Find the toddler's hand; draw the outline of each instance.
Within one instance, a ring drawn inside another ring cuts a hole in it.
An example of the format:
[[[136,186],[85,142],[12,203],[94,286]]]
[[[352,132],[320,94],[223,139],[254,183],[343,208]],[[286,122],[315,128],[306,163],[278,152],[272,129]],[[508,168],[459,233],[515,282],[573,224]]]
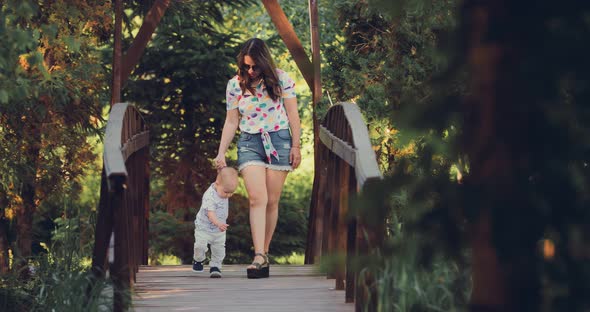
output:
[[[223,232],[226,231],[229,225],[227,224],[221,223],[216,226]]]

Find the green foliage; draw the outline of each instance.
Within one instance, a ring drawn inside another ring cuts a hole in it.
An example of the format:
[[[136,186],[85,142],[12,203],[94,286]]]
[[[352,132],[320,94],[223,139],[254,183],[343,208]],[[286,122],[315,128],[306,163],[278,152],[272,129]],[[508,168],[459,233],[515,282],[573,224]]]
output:
[[[163,211],[153,211],[150,215],[149,259],[151,264],[156,265],[160,264],[159,257],[163,254],[167,254],[176,256],[181,259],[181,263],[192,263],[192,244],[194,241],[194,224],[183,220],[178,212],[176,216]]]
[[[161,209],[171,211],[194,206],[215,177],[215,172],[209,160],[215,157],[225,116],[225,90],[227,82],[234,72],[230,67],[237,53],[237,43],[235,34],[218,32],[217,15],[221,14],[220,5],[228,1],[210,1],[205,3],[177,3],[164,17],[151,44],[134,74],[124,97],[139,105],[150,128],[154,148],[152,156],[152,179],[161,179],[165,190],[161,197],[151,199]],[[185,221],[189,221],[190,216],[186,210]]]
[[[49,257],[41,257],[39,266],[36,270],[35,280],[29,283],[34,284],[31,290],[31,294],[34,300],[30,311],[46,311],[54,309],[61,311],[99,311],[110,310],[112,306],[112,299],[107,291],[112,289],[112,282],[104,280],[95,280],[91,272],[64,267],[61,259],[57,259],[53,260]]]
[[[3,275],[0,279],[0,308],[4,311],[16,311],[14,312],[27,311],[30,309],[32,298],[31,300],[29,289],[23,286],[21,281],[19,279],[17,274],[11,274],[7,275]]]
[[[51,223],[55,216],[43,209],[48,206],[55,206],[59,200],[57,194],[63,194],[72,188],[74,195],[81,187],[81,179],[85,171],[96,157],[87,139],[88,135],[98,135],[105,90],[105,71],[100,65],[100,55],[97,51],[98,46],[103,43],[101,34],[108,26],[103,16],[109,6],[96,6],[93,1],[79,1],[70,4],[60,3],[45,3],[41,6],[35,1],[3,1],[0,7],[0,38],[3,43],[0,55],[0,156],[0,170],[5,173],[0,178],[0,212],[10,220],[17,216],[15,229],[19,236],[18,247],[24,256],[28,256],[32,246],[22,245],[32,233],[31,219],[41,223]],[[39,234],[34,240],[47,240],[49,227],[45,227]],[[38,243],[33,243],[33,251],[40,249]],[[37,209],[41,210],[41,214],[36,214]]]
[[[302,189],[302,193],[297,194],[299,196],[294,196],[295,194],[284,194],[281,198],[279,210],[279,217],[276,230],[271,244],[269,253],[274,256],[284,256],[292,254],[293,252],[300,253],[304,253],[306,244],[307,232],[307,212],[309,208],[309,200],[311,193],[311,188],[307,187]]]
[[[287,264],[302,265],[304,264],[305,256],[304,254],[296,253],[294,252],[290,255],[275,258],[272,260],[278,264]]]
[[[324,83],[334,101],[353,101],[360,107],[368,125],[371,140],[380,166],[386,177],[383,181],[365,187],[362,197],[353,201],[353,213],[363,215],[368,224],[381,224],[386,220],[388,236],[384,239],[386,246],[379,255],[363,255],[355,260],[355,271],[371,271],[376,278],[377,300],[379,311],[454,311],[464,309],[470,293],[469,271],[461,251],[462,243],[458,238],[457,231],[439,231],[440,227],[455,222],[447,215],[434,220],[431,215],[436,212],[440,193],[457,192],[456,180],[449,169],[460,159],[448,149],[458,131],[450,126],[446,115],[439,111],[429,112],[424,106],[440,93],[433,81],[448,67],[448,56],[437,49],[448,39],[442,35],[456,28],[456,1],[409,1],[394,4],[386,1],[360,1],[334,0],[331,5],[336,9],[328,13],[336,23],[339,33],[327,40],[323,49],[327,66],[323,68]],[[454,258],[438,255],[439,250],[450,250]],[[411,121],[427,119],[429,123],[416,127]],[[464,83],[461,76],[454,77],[449,85]],[[461,94],[461,88],[449,88],[446,94]],[[440,126],[434,130],[429,126]]]
[[[441,1],[429,2],[412,10],[406,7],[394,17],[386,15],[379,8],[371,7],[365,2],[338,0],[331,5],[336,9],[326,12],[326,17],[335,21],[340,34],[326,38],[323,48],[326,66],[322,69],[325,87],[329,91],[333,102],[344,101],[353,101],[361,108],[368,124],[372,142],[376,150],[377,158],[383,171],[387,173],[392,172],[400,158],[409,157],[415,152],[409,143],[415,136],[409,141],[399,137],[408,133],[400,133],[395,129],[402,126],[403,119],[398,117],[400,107],[405,105],[410,111],[419,102],[432,96],[432,87],[428,82],[440,71],[444,68],[445,58],[440,56],[435,49],[439,41],[436,34],[442,30],[451,28],[455,24],[452,12],[456,1]]]
[[[556,6],[549,2],[503,2],[499,7],[466,0],[460,9],[455,27],[453,3],[441,1],[408,1],[396,3],[375,0],[375,9],[347,1],[338,1],[352,18],[345,24],[347,50],[336,50],[334,68],[348,68],[350,75],[330,74],[341,94],[358,101],[372,125],[372,111],[382,103],[399,103],[399,110],[385,109],[393,112],[389,122],[398,129],[400,142],[413,142],[413,154],[409,157],[396,157],[385,162],[393,165],[381,188],[393,198],[407,198],[407,203],[396,203],[404,210],[415,214],[395,228],[395,234],[404,229],[420,238],[401,244],[408,246],[415,243],[416,263],[428,263],[443,264],[437,255],[442,251],[462,260],[465,243],[471,239],[469,229],[483,212],[490,212],[492,228],[492,243],[503,267],[518,267],[508,278],[507,290],[525,285],[532,291],[515,297],[522,310],[586,310],[590,304],[584,294],[588,292],[588,258],[582,250],[587,250],[588,199],[588,134],[589,64],[586,57],[590,48],[587,41],[576,39],[588,37],[590,5],[573,0]],[[544,254],[537,249],[538,242],[555,243],[555,255]],[[441,39],[446,40],[441,53],[419,53]],[[374,66],[373,57],[361,49],[379,54],[381,48],[387,52],[376,58],[385,60],[382,67]],[[381,128],[371,133],[375,144],[383,141]],[[472,11],[474,7],[491,22],[485,23]],[[382,74],[384,83],[374,86],[375,81]],[[457,171],[463,175],[462,184],[457,184]],[[416,268],[415,276],[420,280],[421,268]],[[437,27],[443,30],[457,30],[449,33],[437,31]],[[382,263],[369,266],[373,268],[385,267]],[[357,59],[347,57],[350,50]],[[485,25],[485,29],[477,29],[475,25]]]
[[[90,261],[88,251],[81,247],[79,242],[81,237],[79,229],[80,219],[76,217],[55,221],[58,225],[54,231],[53,239],[55,243],[48,247],[44,244],[44,252],[33,258],[23,270],[31,270],[31,279],[23,280],[19,271],[13,271],[0,277],[0,310],[5,311],[110,311],[113,305],[112,298],[112,282],[108,280],[99,280],[95,279],[89,269]]]
[[[377,288],[379,295],[378,303],[380,311],[464,311],[471,291],[469,283],[471,271],[465,271],[452,261],[441,259],[437,259],[432,267],[422,268],[416,265],[415,260],[405,255],[398,255],[394,258],[388,258],[382,269],[376,272],[379,277]]]

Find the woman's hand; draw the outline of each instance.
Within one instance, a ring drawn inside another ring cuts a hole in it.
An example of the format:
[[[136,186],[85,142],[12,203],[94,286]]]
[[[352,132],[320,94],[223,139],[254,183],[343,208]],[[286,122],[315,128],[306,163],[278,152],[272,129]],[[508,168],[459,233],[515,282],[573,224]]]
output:
[[[301,125],[298,111],[296,98],[289,98],[284,100],[284,105],[286,110],[289,123],[291,129],[292,141],[292,145],[289,159],[293,169],[298,168],[301,162],[301,150],[300,152],[301,142],[300,138],[301,132]]]
[[[216,169],[220,169],[225,167],[227,166],[225,158],[225,155],[219,154],[215,157],[214,161]]]
[[[219,169],[227,166],[225,158],[225,154],[233,138],[238,127],[239,117],[238,108],[227,111],[222,132],[221,139],[219,144],[218,153],[214,160],[215,169]]]
[[[290,152],[290,158],[289,158],[291,165],[294,168],[292,169],[297,169],[299,166],[301,162],[301,154],[300,147],[298,146],[292,146]]]

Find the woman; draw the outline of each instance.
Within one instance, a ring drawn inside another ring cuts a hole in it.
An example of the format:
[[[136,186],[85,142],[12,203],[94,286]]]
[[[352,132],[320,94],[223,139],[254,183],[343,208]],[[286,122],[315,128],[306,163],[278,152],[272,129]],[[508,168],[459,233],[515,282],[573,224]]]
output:
[[[225,154],[239,125],[241,134],[238,143],[238,169],[242,174],[249,199],[250,211],[249,216],[255,255],[252,263],[247,269],[248,278],[263,278],[269,276],[268,251],[278,218],[278,205],[284,183],[288,173],[298,167],[301,161],[300,144],[301,127],[298,112],[293,80],[283,71],[277,68],[264,41],[254,38],[245,42],[237,58],[238,74],[228,81],[226,93],[227,112],[217,156],[215,162],[218,168],[226,167]]]

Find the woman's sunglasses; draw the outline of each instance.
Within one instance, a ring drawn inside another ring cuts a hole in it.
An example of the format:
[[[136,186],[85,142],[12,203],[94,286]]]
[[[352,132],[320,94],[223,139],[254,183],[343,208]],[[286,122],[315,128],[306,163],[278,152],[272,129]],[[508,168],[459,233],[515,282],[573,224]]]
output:
[[[242,69],[246,72],[250,70],[251,69],[256,72],[259,72],[261,68],[256,65],[252,65],[244,64],[242,67]]]

